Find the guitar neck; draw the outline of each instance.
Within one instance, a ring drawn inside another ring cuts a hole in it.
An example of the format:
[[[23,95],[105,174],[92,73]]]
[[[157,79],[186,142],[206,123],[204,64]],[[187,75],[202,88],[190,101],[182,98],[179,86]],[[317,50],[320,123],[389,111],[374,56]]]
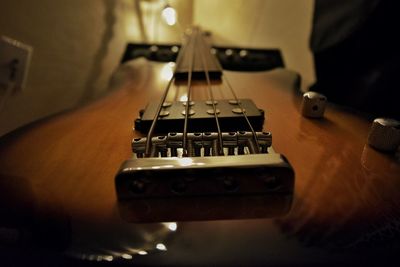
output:
[[[198,80],[206,80],[205,74],[207,71],[211,79],[216,80],[220,80],[222,73],[222,68],[215,55],[211,53],[211,47],[205,39],[204,33],[197,27],[193,27],[193,28],[187,31],[185,40],[183,45],[177,58],[176,64],[175,77],[179,80],[187,80],[190,71],[193,79]]]

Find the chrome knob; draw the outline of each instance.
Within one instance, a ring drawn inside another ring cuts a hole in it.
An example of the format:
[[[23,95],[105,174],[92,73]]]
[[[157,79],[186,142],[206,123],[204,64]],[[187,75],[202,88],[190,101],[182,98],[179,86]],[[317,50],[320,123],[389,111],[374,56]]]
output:
[[[313,118],[319,118],[323,117],[326,106],[327,100],[326,96],[316,92],[309,91],[309,92],[304,93],[302,103],[301,111],[303,116]]]
[[[399,147],[400,143],[400,122],[396,120],[388,118],[377,118],[372,123],[368,137],[368,144],[373,147],[379,150],[386,151],[395,151]]]

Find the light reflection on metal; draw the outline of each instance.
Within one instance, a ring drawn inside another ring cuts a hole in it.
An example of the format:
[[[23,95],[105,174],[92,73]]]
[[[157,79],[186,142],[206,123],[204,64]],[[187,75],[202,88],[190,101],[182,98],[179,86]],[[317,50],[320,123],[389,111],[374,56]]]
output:
[[[179,51],[179,47],[177,46],[173,46],[172,45],[171,50],[173,53],[178,53]]]
[[[100,243],[98,240],[89,247],[83,246],[73,246],[71,250],[66,252],[66,254],[74,258],[96,262],[113,261],[119,259],[134,260],[135,255],[146,255],[159,250],[156,246],[162,242],[165,237],[173,233],[172,229],[176,229],[176,223],[163,223],[139,226],[132,228],[133,225],[122,221],[114,228],[122,230],[120,232],[114,230],[111,235]],[[123,236],[129,234],[132,238],[126,239],[130,242],[128,247],[125,242],[114,244],[112,243],[117,237],[124,239]],[[142,237],[138,240],[138,233]],[[167,165],[161,167],[168,167]],[[105,234],[104,237],[108,237]],[[170,165],[169,167],[174,167]],[[119,234],[121,232],[121,237]]]
[[[177,223],[175,222],[167,222],[169,223],[164,223],[165,226],[171,231],[176,231],[177,229]]]
[[[137,253],[140,255],[147,255],[148,253],[148,252],[144,250],[141,250]]]
[[[186,95],[182,95],[179,100],[182,102],[186,102],[187,100],[187,95],[185,94]]]
[[[129,260],[133,258],[132,255],[128,254],[123,254],[120,256],[124,259]]]
[[[162,67],[160,75],[163,80],[168,81],[173,77],[173,72],[175,67],[175,63],[171,62],[170,62]]]
[[[151,169],[159,169],[164,168],[162,169],[167,168],[173,168],[176,166],[169,164],[167,165],[151,166]],[[187,165],[182,165],[185,166],[189,166]],[[200,163],[196,164],[199,165],[199,164]],[[137,170],[139,170],[138,167]]]
[[[176,24],[177,20],[177,14],[175,10],[175,9],[168,5],[166,5],[164,9],[163,9],[161,14],[164,21],[167,25],[172,26]]]
[[[172,168],[175,166],[173,165],[165,165],[161,167],[165,168]]]
[[[109,262],[113,261],[114,257],[113,259],[113,256],[109,255],[110,256],[104,256],[104,260],[109,261]]]
[[[158,243],[156,246],[157,249],[162,251],[166,251],[167,250],[166,246],[162,243]]]
[[[182,166],[189,166],[193,164],[193,160],[192,158],[184,157],[186,158],[181,158],[177,159],[179,164]]]

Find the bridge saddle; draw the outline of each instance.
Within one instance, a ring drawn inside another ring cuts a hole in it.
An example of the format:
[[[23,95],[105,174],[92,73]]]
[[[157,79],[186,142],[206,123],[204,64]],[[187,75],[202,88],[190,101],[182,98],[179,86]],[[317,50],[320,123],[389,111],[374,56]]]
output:
[[[238,131],[236,132],[224,132],[220,135],[216,132],[192,132],[187,134],[187,145],[188,157],[183,156],[184,134],[177,132],[171,132],[166,135],[154,136],[151,140],[150,154],[146,155],[146,138],[133,138],[132,143],[133,158],[124,162],[117,175],[115,180],[121,215],[125,220],[135,222],[147,222],[177,220],[196,220],[269,217],[285,214],[289,210],[292,201],[294,186],[294,172],[290,165],[284,157],[274,152],[272,148],[272,135],[268,132],[258,132]],[[221,140],[223,151],[219,154],[220,146]]]
[[[202,133],[196,132],[187,134],[188,151],[190,157],[213,156],[221,156],[228,155],[228,156],[239,155],[265,153],[269,153],[268,149],[272,146],[272,136],[270,132],[256,132],[257,143],[252,132],[240,131],[238,132],[225,132],[221,133],[222,137],[222,147],[224,148],[223,155],[219,155],[218,148],[219,142],[218,133],[214,132],[208,132]],[[182,157],[183,143],[183,133],[170,132],[167,135],[152,137],[151,142],[151,150],[150,157]],[[137,158],[143,158],[144,156],[147,138],[134,138],[132,141],[132,151]]]

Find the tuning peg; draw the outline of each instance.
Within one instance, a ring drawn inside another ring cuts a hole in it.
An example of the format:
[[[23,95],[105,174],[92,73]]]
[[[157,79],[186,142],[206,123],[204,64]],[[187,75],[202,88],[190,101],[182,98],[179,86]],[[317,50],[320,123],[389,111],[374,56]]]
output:
[[[388,118],[377,118],[372,123],[368,137],[368,144],[373,147],[379,150],[386,151],[395,151],[399,147],[400,143],[400,122],[396,120]]]
[[[303,97],[301,111],[303,116],[313,118],[319,118],[323,117],[327,101],[327,97],[319,93],[311,91],[310,91],[303,94]]]

